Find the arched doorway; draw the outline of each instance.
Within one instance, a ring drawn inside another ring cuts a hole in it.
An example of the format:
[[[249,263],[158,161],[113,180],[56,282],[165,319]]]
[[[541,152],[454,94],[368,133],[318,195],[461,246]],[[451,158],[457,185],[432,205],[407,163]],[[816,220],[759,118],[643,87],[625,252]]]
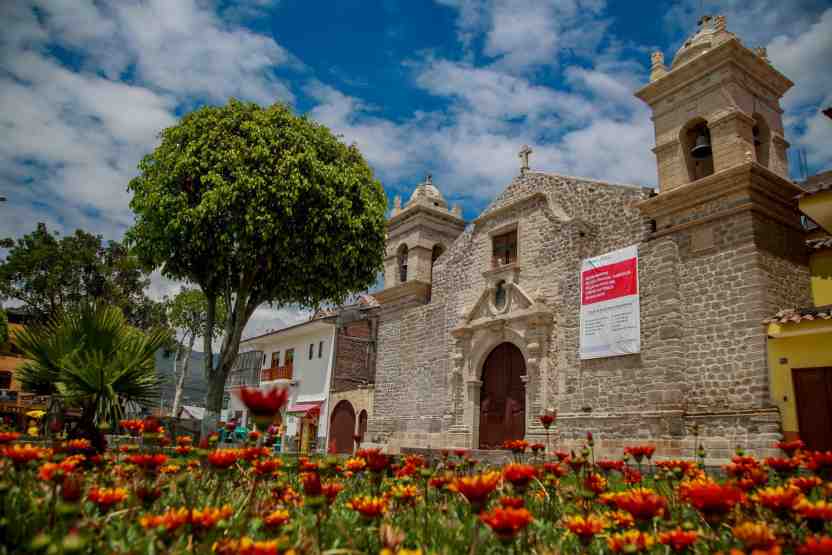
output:
[[[354,444],[353,437],[356,422],[354,409],[350,402],[346,400],[341,400],[335,407],[332,413],[330,428],[330,440],[334,445],[335,453],[352,453]]]
[[[479,448],[484,449],[500,448],[505,441],[524,438],[525,429],[525,389],[521,376],[525,375],[525,362],[521,351],[512,343],[501,343],[487,357],[483,367],[480,405]]]

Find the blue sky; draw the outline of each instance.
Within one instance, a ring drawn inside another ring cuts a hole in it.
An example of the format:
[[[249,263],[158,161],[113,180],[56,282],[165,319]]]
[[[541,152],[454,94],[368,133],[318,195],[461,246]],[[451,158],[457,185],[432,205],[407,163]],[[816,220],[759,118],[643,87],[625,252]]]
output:
[[[767,46],[772,63],[796,83],[784,101],[787,138],[794,148],[805,149],[812,172],[832,168],[832,126],[817,110],[832,103],[832,7],[827,0],[675,0],[664,2],[609,0],[255,0],[240,2],[177,0],[123,0],[111,3],[88,0],[19,0],[0,4],[3,28],[0,34],[0,190],[10,201],[0,206],[0,236],[20,236],[41,221],[64,233],[80,227],[118,240],[132,221],[126,187],[140,157],[156,146],[156,133],[198,105],[223,103],[232,96],[266,104],[280,100],[319,120],[361,148],[390,196],[409,193],[428,172],[451,202],[459,202],[470,220],[518,173],[517,151],[524,142],[533,146],[533,169],[642,185],[655,185],[653,133],[648,111],[631,93],[647,81],[650,51],[660,49],[669,61],[702,12],[726,14],[729,28],[749,46]],[[263,310],[252,325],[261,327],[274,318],[292,319],[293,313]],[[154,278],[154,295],[169,292],[173,284]]]

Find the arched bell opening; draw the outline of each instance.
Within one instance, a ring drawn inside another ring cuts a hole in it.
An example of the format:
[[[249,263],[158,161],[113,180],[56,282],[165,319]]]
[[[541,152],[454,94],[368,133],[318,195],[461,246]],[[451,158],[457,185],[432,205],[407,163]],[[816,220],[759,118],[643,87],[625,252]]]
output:
[[[405,283],[408,278],[408,259],[409,251],[407,245],[403,244],[398,248],[397,255],[397,265],[398,269],[399,283]]]
[[[692,182],[714,173],[714,163],[710,130],[705,120],[700,117],[688,123],[682,130],[680,139],[685,157],[688,174],[688,180]]]
[[[770,149],[771,137],[769,127],[764,118],[760,114],[756,113],[753,115],[754,123],[752,130],[756,159],[757,163],[765,167],[769,167],[770,159]]]

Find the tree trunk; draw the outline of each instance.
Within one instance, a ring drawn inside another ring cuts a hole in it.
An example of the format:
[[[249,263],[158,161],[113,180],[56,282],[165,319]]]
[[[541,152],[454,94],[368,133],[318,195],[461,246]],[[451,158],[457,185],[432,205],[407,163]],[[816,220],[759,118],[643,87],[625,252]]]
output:
[[[206,317],[203,338],[204,366],[204,375],[208,382],[208,390],[206,395],[204,416],[201,425],[201,438],[206,438],[215,431],[222,407],[222,400],[225,383],[224,378],[219,385],[219,392],[214,377],[212,342],[216,316],[216,293],[207,291],[203,288],[206,299]]]
[[[190,337],[185,359],[182,365],[182,367],[177,377],[175,392],[171,414],[175,418],[179,418],[179,414],[181,407],[182,398],[185,381],[188,375],[190,360],[195,342],[196,337],[193,333]],[[179,351],[177,347],[177,355]]]

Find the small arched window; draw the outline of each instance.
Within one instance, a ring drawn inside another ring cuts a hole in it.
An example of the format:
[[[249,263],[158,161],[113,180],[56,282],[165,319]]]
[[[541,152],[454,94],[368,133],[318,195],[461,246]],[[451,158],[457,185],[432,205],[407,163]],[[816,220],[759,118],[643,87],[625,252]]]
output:
[[[761,166],[769,167],[770,139],[770,130],[764,118],[759,114],[754,114],[754,125],[752,129],[756,160]]]
[[[399,282],[404,284],[407,280],[408,274],[408,247],[402,244],[398,251],[398,260]]]
[[[497,283],[495,291],[494,305],[498,310],[502,310],[505,306],[507,297],[506,287],[506,283],[503,279]]]
[[[683,130],[680,138],[684,152],[688,173],[689,181],[695,181],[714,173],[714,165],[710,131],[706,122],[700,118],[689,123]]]

